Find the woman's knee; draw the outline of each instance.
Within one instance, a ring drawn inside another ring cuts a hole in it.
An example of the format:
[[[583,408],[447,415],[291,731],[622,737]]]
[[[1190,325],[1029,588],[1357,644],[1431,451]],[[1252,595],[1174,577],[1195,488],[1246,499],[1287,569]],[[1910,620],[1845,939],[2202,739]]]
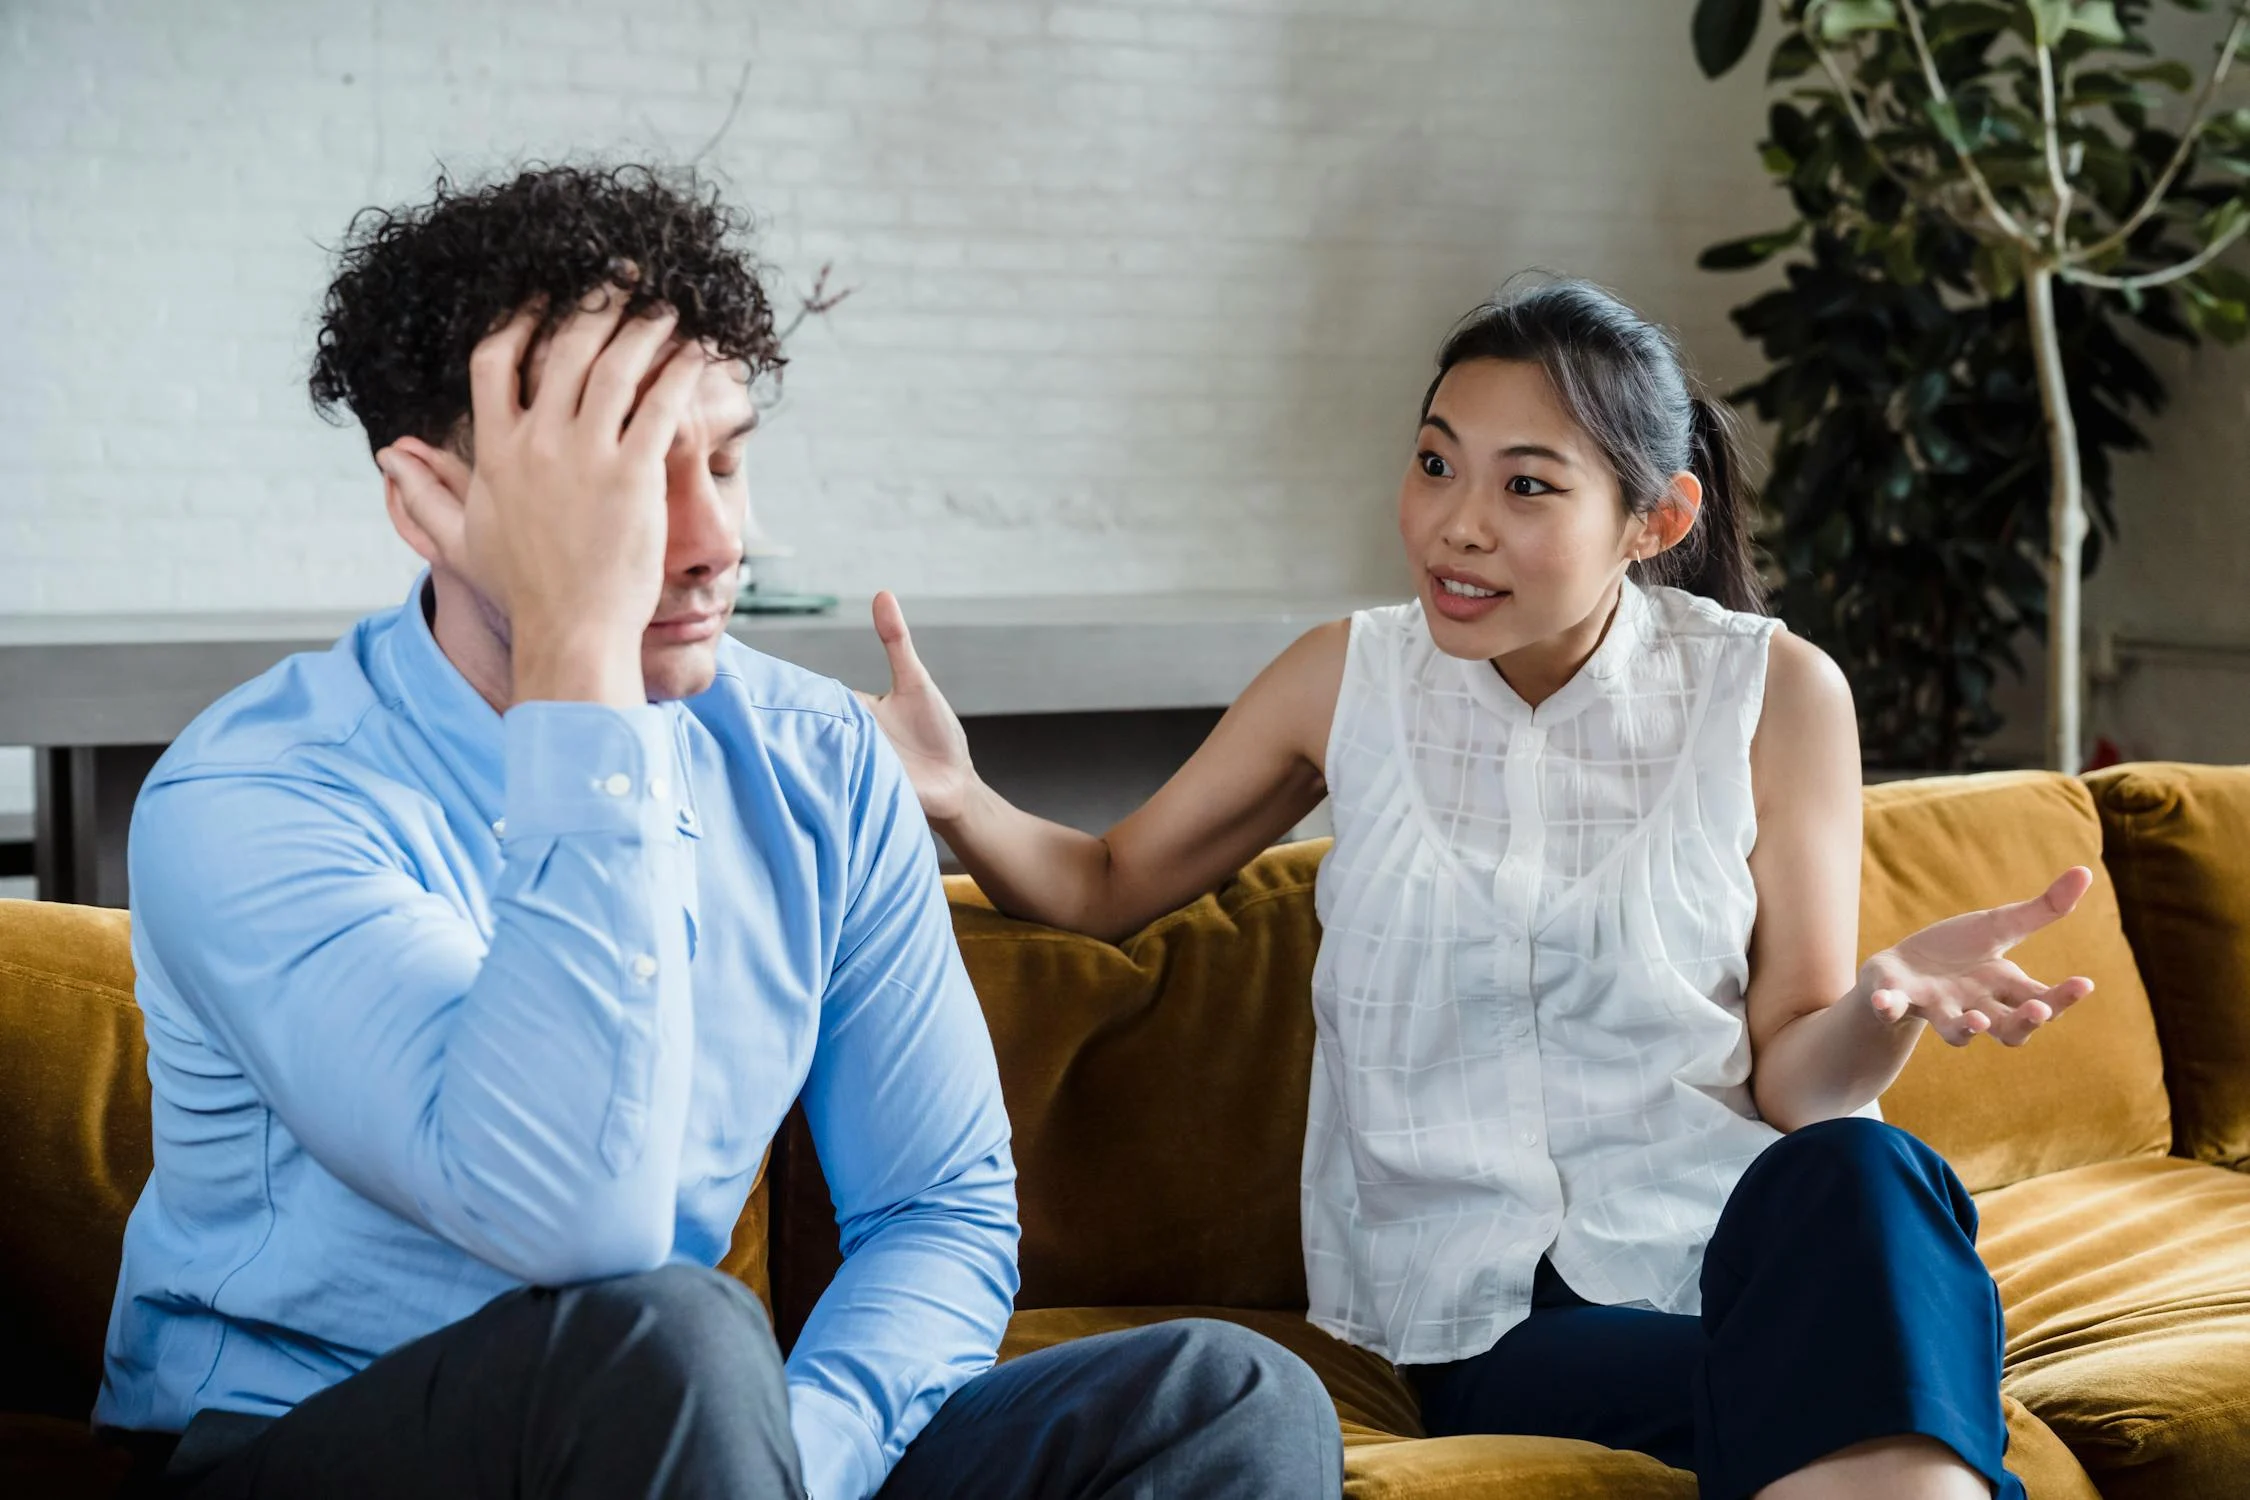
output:
[[[1934,1200],[1969,1233],[1974,1234],[1977,1219],[1972,1199],[1944,1159],[1918,1137],[1883,1121],[1854,1116],[1822,1121],[1788,1133],[1768,1147],[1745,1173],[1739,1192],[1792,1204],[1861,1202],[1871,1208],[1907,1199]]]

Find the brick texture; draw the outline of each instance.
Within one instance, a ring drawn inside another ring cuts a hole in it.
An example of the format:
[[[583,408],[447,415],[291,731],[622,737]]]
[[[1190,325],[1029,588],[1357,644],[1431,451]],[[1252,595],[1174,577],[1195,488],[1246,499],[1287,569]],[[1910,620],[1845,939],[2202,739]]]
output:
[[[1015,0],[319,0],[15,0],[0,23],[0,612],[381,606],[398,596],[415,564],[388,528],[363,442],[312,417],[301,384],[325,251],[356,208],[417,197],[439,167],[471,176],[523,158],[702,156],[763,220],[762,248],[782,285],[800,289],[825,261],[857,294],[799,335],[787,391],[752,450],[753,499],[767,528],[799,549],[785,581],[855,593],[887,585],[914,593],[1382,586],[1395,575],[1389,503],[1431,351],[1448,321],[1513,270],[1538,264],[1597,275],[1682,330],[1715,381],[1754,367],[1722,316],[1745,285],[1692,269],[1700,245],[1780,216],[1752,152],[1762,112],[1754,77],[1705,83],[1688,55],[1686,4],[1615,0],[1175,0],[1096,5]]]

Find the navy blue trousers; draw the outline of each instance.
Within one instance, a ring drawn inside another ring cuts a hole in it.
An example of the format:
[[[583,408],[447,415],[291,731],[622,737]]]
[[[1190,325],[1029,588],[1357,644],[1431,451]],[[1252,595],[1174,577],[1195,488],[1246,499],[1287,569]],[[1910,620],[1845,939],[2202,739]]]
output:
[[[1965,1188],[1937,1153],[1896,1127],[1854,1118],[1823,1122],[1786,1135],[1750,1165],[1722,1213],[1701,1272],[1701,1317],[1586,1303],[1542,1260],[1530,1316],[1485,1353],[1455,1363],[1408,1367],[1430,1436],[1499,1433],[1568,1437],[1645,1453],[1697,1475],[1702,1500],[1737,1500],[1837,1450],[1870,1440],[1918,1433],[1944,1443],[1995,1486],[1997,1500],[2025,1500],[2022,1485],[2003,1468],[2006,1434],[2000,1402],[2002,1320],[1997,1289],[1975,1250],[1976,1210]]]

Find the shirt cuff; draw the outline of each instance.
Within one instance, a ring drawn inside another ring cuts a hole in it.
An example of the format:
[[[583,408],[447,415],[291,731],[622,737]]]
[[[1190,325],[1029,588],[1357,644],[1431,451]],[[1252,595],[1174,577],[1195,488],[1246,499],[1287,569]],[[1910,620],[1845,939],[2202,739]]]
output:
[[[856,1410],[818,1387],[792,1382],[788,1390],[791,1424],[799,1454],[801,1471],[809,1500],[868,1500],[888,1475],[876,1437]]]
[[[574,834],[659,834],[671,829],[674,802],[685,792],[668,784],[675,770],[671,726],[665,710],[653,704],[620,709],[606,704],[540,700],[511,706],[503,718],[505,745],[505,817],[509,838],[551,838]]]

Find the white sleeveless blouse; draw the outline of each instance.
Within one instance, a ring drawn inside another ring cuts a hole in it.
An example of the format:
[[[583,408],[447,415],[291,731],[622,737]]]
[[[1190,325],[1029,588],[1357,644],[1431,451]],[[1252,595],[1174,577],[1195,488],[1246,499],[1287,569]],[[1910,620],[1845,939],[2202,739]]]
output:
[[[1778,1134],[1754,1116],[1744,998],[1756,895],[1747,860],[1757,834],[1748,755],[1762,706],[1771,620],[1627,580],[1605,639],[1575,677],[1534,712],[1487,662],[1449,658],[1433,643],[1419,602],[1355,614],[1326,762],[1335,836],[1316,889],[1324,933],[1313,980],[1317,1033],[1301,1194],[1312,1322],[1402,1364],[1449,1361],[1482,1353],[1527,1315],[1535,1265],[1545,1253],[1572,1288],[1593,1301],[1695,1313],[1703,1250],[1738,1176]]]

